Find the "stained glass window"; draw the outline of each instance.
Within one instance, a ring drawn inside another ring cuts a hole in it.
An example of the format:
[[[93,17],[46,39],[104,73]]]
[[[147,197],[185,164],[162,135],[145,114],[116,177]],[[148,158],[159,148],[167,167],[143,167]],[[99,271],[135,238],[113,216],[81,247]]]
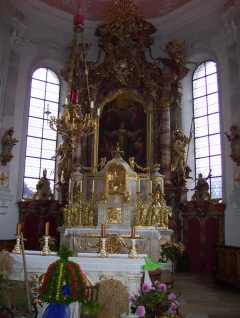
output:
[[[50,128],[47,119],[46,111],[51,112],[51,116],[58,117],[59,98],[60,90],[60,82],[58,77],[51,69],[45,68],[39,68],[34,72],[32,77],[30,99],[27,135],[26,146],[25,169],[24,175],[23,196],[25,198],[31,198],[36,191],[36,186],[39,180],[43,175],[43,170],[47,168],[47,177],[50,181],[51,189],[53,193],[54,187],[55,163],[56,159],[54,158],[56,149],[57,133]]]
[[[218,87],[217,70],[217,66],[215,62],[211,61],[206,61],[198,66],[193,76],[193,91],[194,113],[195,137],[195,151],[196,173],[196,179],[198,178],[198,174],[202,173],[203,177],[207,177],[211,169],[211,177],[207,180],[209,184],[212,199],[222,199],[222,171],[221,148],[220,128],[219,109]]]

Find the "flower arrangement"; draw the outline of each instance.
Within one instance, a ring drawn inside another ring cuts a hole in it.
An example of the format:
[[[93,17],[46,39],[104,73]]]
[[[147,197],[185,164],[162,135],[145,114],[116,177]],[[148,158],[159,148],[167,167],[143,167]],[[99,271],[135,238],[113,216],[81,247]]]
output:
[[[165,242],[167,243],[161,244],[160,245],[161,249],[160,256],[160,261],[165,263],[166,262],[169,260],[172,261],[180,254],[185,250],[185,246],[180,242],[174,243],[170,241]]]
[[[131,312],[141,317],[146,318],[151,318],[157,315],[162,315],[168,317],[170,315],[175,318],[179,317],[178,312],[179,303],[177,302],[177,298],[175,294],[169,292],[166,285],[158,281],[154,281],[152,288],[149,284],[144,283],[138,291],[138,295],[131,296],[129,300],[131,304]]]
[[[73,262],[68,260],[68,257],[74,254],[64,245],[62,245],[59,250],[60,251],[56,254],[61,258],[49,265],[47,272],[45,275],[41,290],[40,299],[43,303],[44,302],[51,304],[60,304],[67,305],[71,303],[76,301],[83,302],[84,296],[84,289],[86,282],[85,276],[84,275],[79,264]]]

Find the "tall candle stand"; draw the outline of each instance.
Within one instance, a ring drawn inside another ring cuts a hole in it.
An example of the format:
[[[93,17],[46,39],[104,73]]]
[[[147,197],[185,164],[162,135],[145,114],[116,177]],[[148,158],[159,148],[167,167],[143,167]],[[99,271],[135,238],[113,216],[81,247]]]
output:
[[[45,236],[47,235],[43,236],[44,240],[44,244],[43,248],[40,252],[40,255],[43,256],[50,256],[50,253],[49,244],[48,244],[50,236]]]
[[[16,235],[16,245],[15,245],[13,250],[12,253],[13,254],[22,254],[22,250],[20,242],[21,241],[21,237],[20,235]]]
[[[100,238],[101,242],[101,248],[99,254],[98,252],[98,257],[103,258],[107,258],[108,256],[108,254],[106,250],[106,239],[108,238]]]
[[[130,239],[131,241],[131,247],[129,255],[128,253],[128,258],[139,258],[139,255],[136,249],[136,241],[137,239],[132,238]]]

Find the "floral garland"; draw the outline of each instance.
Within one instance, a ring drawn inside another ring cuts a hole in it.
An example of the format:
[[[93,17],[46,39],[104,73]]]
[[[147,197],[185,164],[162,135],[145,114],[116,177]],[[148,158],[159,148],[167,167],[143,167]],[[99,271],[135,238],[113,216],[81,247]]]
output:
[[[66,246],[62,245],[57,255],[61,258],[59,260],[49,265],[47,272],[45,275],[42,287],[41,289],[40,300],[47,303],[52,304],[61,304],[68,305],[73,302],[80,301],[78,302],[83,302],[84,296],[84,288],[86,283],[86,279],[79,264],[68,260],[68,256],[72,255],[72,252],[69,251]]]

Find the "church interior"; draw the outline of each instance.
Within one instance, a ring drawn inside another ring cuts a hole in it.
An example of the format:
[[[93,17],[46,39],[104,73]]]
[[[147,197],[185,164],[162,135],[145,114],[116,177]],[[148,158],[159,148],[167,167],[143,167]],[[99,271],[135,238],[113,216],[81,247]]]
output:
[[[0,5],[0,102],[1,133],[0,204],[0,251],[9,251],[13,259],[14,272],[10,274],[11,279],[24,281],[27,264],[28,277],[39,277],[38,284],[46,284],[39,279],[58,258],[60,246],[67,246],[74,262],[80,265],[90,287],[104,280],[117,279],[126,286],[130,295],[136,292],[146,274],[141,269],[149,261],[164,267],[156,267],[164,283],[176,286],[175,271],[202,274],[206,277],[240,292],[240,151],[238,125],[240,121],[239,98],[240,74],[239,28],[240,16],[240,3],[236,0],[109,0],[1,0]],[[201,316],[187,315],[188,318],[212,318],[200,310]],[[156,312],[154,316],[143,315],[138,317],[165,317]],[[133,313],[123,317],[137,317]],[[173,256],[166,253],[174,249]]]

